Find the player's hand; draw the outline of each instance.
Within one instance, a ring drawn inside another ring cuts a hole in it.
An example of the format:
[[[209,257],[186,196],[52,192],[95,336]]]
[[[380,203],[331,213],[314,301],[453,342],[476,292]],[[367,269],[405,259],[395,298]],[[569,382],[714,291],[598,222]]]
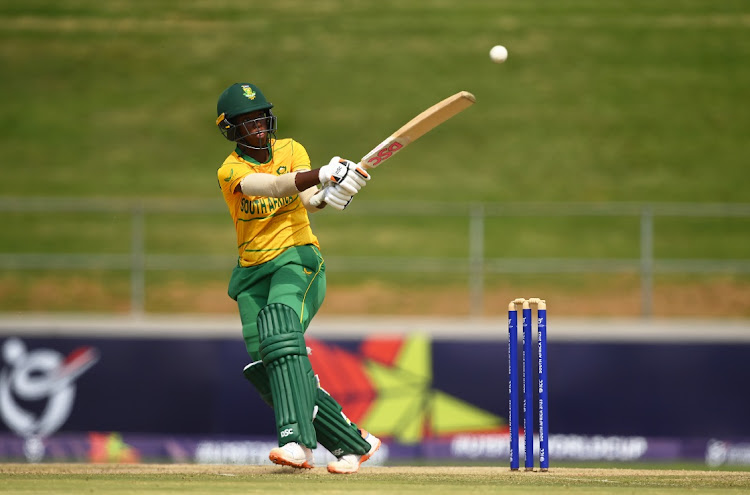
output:
[[[370,178],[369,174],[355,163],[338,157],[333,157],[328,164],[319,169],[319,179],[322,186],[326,186],[333,183],[338,185],[346,192],[350,195],[354,195],[364,186]]]
[[[324,191],[323,200],[332,207],[338,210],[344,210],[351,202],[353,198],[353,195],[349,194],[345,191],[337,184],[329,184]]]
[[[338,183],[344,179],[349,172],[349,170],[345,160],[343,160],[338,156],[334,156],[327,165],[322,166],[318,171],[320,184],[324,187],[331,183]]]
[[[362,168],[358,166],[358,164],[348,160],[343,160],[346,164],[349,172],[342,181],[341,181],[336,184],[351,195],[357,194],[367,183],[370,179],[370,175]]]

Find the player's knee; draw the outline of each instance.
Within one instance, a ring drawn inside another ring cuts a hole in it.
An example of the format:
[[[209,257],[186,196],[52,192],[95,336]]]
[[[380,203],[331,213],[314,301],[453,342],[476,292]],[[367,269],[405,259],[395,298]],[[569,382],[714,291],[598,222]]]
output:
[[[257,319],[260,340],[259,355],[266,365],[283,357],[294,355],[306,356],[307,352],[301,324],[296,312],[286,305],[278,303],[268,305],[261,310]]]

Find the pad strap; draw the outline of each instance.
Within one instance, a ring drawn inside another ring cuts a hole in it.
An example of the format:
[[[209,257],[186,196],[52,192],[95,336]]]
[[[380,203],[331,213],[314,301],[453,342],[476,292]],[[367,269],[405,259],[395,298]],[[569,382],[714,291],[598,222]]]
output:
[[[273,303],[263,308],[258,315],[258,327],[260,338],[260,346],[259,353],[268,374],[276,420],[279,445],[282,446],[290,442],[298,442],[310,448],[317,446],[313,420],[317,386],[307,354],[302,328],[297,315],[291,308],[283,304]]]

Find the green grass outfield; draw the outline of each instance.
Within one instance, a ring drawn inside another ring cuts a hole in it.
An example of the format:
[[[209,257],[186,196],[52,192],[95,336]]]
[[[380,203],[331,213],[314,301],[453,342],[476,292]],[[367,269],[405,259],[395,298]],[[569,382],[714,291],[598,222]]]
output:
[[[746,493],[750,488],[750,473],[739,471],[662,470],[555,468],[546,473],[510,472],[507,468],[493,467],[398,467],[364,468],[355,475],[332,476],[323,468],[301,471],[278,467],[184,465],[90,465],[64,464],[30,465],[0,465],[0,478],[3,493],[13,494],[30,493],[40,494],[85,493],[127,494],[212,493],[230,494],[287,492],[311,494],[388,493],[428,493],[441,494],[470,493],[506,493],[510,494],[533,493],[616,494],[635,493],[651,494],[674,493],[710,494],[723,493]]]
[[[336,154],[357,159],[418,112],[458,90],[473,91],[478,104],[432,132],[377,171],[366,199],[450,199],[454,201],[708,201],[747,202],[750,115],[745,109],[750,93],[750,6],[745,0],[671,0],[661,1],[572,0],[561,3],[538,0],[397,1],[288,0],[260,5],[224,0],[210,2],[155,0],[150,2],[78,0],[71,2],[37,0],[23,4],[0,2],[0,95],[1,195],[20,195],[217,198],[215,170],[231,149],[215,129],[215,104],[221,90],[238,79],[256,82],[276,106],[281,136],[293,136],[305,145],[316,165]],[[488,49],[499,42],[511,52],[505,65],[491,64]]]
[[[347,213],[367,212],[375,202],[405,200],[453,203],[562,202],[749,202],[750,120],[750,3],[743,0],[704,1],[528,0],[399,1],[285,0],[280,2],[190,1],[36,1],[24,3],[0,2],[0,197],[55,197],[175,200],[189,206],[195,199],[215,201],[218,213],[177,212],[147,218],[146,242],[149,253],[234,254],[235,238],[216,185],[216,169],[232,148],[215,129],[215,105],[220,91],[237,80],[256,82],[275,105],[280,137],[293,137],[305,145],[315,166],[336,154],[357,159],[418,112],[458,90],[474,92],[478,104],[428,134],[372,173],[373,180]],[[638,258],[636,217],[560,217],[536,219],[500,217],[486,223],[486,257]],[[323,212],[316,224],[326,255],[466,257],[468,220],[450,214],[416,217],[350,216],[344,223],[337,212]],[[0,253],[128,253],[130,218],[124,214],[69,214],[52,209],[31,213],[0,213]],[[654,256],[679,259],[747,259],[750,242],[750,218],[656,218]],[[20,272],[0,273],[0,291],[30,301],[37,297],[14,281]],[[490,62],[489,47],[499,43],[510,49],[506,64]],[[729,273],[733,290],[746,291],[747,276]],[[356,280],[377,278],[381,274],[359,273]],[[29,309],[32,303],[21,303],[5,309]],[[394,276],[385,274],[380,280],[392,286]]]

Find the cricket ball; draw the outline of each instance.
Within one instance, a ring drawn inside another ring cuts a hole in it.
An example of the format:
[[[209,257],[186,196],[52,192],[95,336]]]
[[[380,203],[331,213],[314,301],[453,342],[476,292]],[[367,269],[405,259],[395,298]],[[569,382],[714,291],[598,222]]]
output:
[[[507,59],[508,53],[507,49],[501,45],[497,45],[492,47],[489,53],[491,60],[496,63],[503,63]]]

